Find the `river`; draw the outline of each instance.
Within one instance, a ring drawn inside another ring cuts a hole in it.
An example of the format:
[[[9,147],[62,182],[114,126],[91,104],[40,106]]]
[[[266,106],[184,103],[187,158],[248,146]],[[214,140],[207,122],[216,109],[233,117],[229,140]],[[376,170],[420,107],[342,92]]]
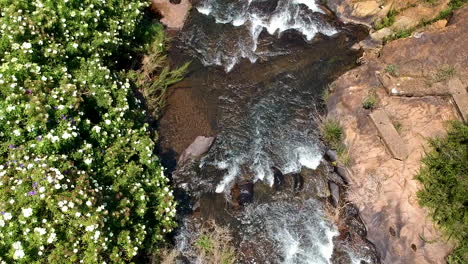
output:
[[[184,263],[203,263],[191,246],[199,224],[212,219],[232,232],[240,263],[379,263],[372,248],[363,238],[362,246],[351,245],[353,241],[346,242],[341,230],[327,213],[329,202],[328,182],[330,178],[330,166],[323,158],[325,147],[319,136],[319,124],[324,112],[321,96],[328,83],[356,65],[361,51],[350,48],[367,34],[362,27],[339,23],[325,7],[311,0],[254,0],[244,1],[222,0],[204,0],[195,5],[183,29],[173,41],[170,58],[176,64],[191,59],[192,63],[186,79],[174,87],[165,113],[160,121],[161,151],[164,165],[173,170],[174,184],[178,186],[180,228],[175,235],[175,247],[182,252]],[[216,136],[210,150],[199,159],[185,164],[177,164],[176,159],[196,135]]]

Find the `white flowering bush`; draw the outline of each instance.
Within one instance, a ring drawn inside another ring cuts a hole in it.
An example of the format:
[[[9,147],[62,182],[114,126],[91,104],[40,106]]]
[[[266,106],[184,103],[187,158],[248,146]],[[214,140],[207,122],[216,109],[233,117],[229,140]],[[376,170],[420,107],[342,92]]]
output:
[[[0,177],[0,263],[127,263],[155,247],[174,226],[175,203],[158,159],[153,153],[154,143],[138,100],[134,99],[131,82],[118,72],[117,60],[131,45],[136,26],[142,15],[141,10],[148,4],[145,0],[0,0]]]

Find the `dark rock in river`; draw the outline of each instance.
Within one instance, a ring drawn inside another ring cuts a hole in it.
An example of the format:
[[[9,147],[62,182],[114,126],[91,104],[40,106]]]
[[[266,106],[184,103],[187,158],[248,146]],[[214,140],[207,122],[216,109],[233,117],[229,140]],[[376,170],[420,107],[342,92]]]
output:
[[[239,196],[238,201],[240,205],[244,205],[253,201],[254,195],[254,191],[253,193],[254,187],[254,186],[253,182],[249,181],[245,181],[247,182],[242,182],[238,184],[240,192]]]
[[[329,185],[331,196],[332,205],[335,207],[336,207],[339,205],[340,199],[340,193],[339,186],[335,183],[331,181],[329,181]]]
[[[325,156],[326,157],[328,161],[334,162],[338,160],[338,155],[336,151],[330,149],[326,151]]]
[[[338,223],[340,235],[334,238],[334,242],[335,246],[332,257],[332,263],[337,264],[348,264],[353,262],[350,260],[359,260],[359,263],[368,264],[380,263],[380,260],[374,245],[366,239],[366,228],[360,218],[358,209],[353,205],[348,203],[340,210]]]

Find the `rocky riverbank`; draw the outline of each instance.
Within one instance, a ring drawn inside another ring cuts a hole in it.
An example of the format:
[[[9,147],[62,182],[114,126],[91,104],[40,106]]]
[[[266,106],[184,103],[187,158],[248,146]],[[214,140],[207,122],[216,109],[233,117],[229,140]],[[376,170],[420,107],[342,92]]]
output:
[[[332,93],[327,104],[329,118],[337,119],[344,129],[351,162],[347,169],[350,180],[350,186],[347,193],[347,199],[358,206],[364,223],[367,227],[369,240],[376,245],[383,263],[445,263],[445,258],[452,248],[451,241],[442,236],[429,217],[426,210],[419,206],[415,195],[420,186],[414,178],[420,167],[420,160],[427,147],[427,138],[444,135],[446,120],[463,119],[464,111],[463,104],[467,103],[466,89],[468,85],[468,53],[466,47],[468,40],[468,7],[455,11],[445,27],[439,28],[443,23],[414,34],[410,37],[390,42],[382,48],[368,49],[361,61],[363,65],[348,72],[336,80],[331,86]],[[348,15],[361,12],[361,4],[353,4],[341,9],[336,7],[333,9],[348,19]],[[398,133],[386,133],[381,119],[375,117],[377,112],[390,122],[389,129]],[[382,16],[379,12],[369,13],[364,22],[371,24]],[[372,97],[372,106],[364,108],[363,103]],[[392,149],[399,151],[402,155],[396,156]],[[370,4],[371,1],[357,3]],[[348,1],[339,1],[345,5]],[[439,4],[447,4],[440,0]],[[382,9],[374,4],[377,9]]]

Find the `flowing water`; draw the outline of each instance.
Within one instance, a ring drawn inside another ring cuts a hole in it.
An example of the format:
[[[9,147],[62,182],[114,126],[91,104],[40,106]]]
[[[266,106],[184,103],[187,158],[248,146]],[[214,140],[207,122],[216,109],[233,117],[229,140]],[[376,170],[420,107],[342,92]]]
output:
[[[280,34],[288,30],[294,29],[304,36],[307,40],[311,40],[318,32],[330,36],[336,34],[337,30],[328,24],[320,20],[314,13],[324,13],[313,0],[282,0],[276,1],[254,0],[244,1],[208,0],[203,2],[195,8],[203,15],[214,17],[215,23],[224,24],[229,24],[239,28],[239,31],[246,32],[240,34],[231,35],[226,38],[220,38],[218,43],[213,47],[208,45],[197,50],[200,54],[199,58],[206,65],[221,65],[229,72],[241,58],[248,58],[253,64],[261,55],[278,55],[273,53],[265,54],[257,51],[259,37],[262,31],[266,31],[271,35]],[[228,46],[233,48],[226,49]]]
[[[191,196],[198,200],[196,214],[202,218],[212,218],[231,229],[234,234],[236,246],[242,253],[239,263],[333,263],[334,239],[339,234],[337,228],[325,215],[325,200],[317,195],[323,172],[327,170],[323,160],[324,147],[318,136],[318,120],[324,109],[320,102],[323,88],[340,74],[354,66],[360,53],[349,48],[366,33],[357,26],[340,24],[313,0],[203,0],[192,11],[186,25],[177,40],[171,56],[174,61],[193,59],[191,72],[181,86],[189,87],[192,99],[210,110],[206,117],[216,133],[216,138],[210,150],[195,165],[180,169],[174,174],[175,182]],[[202,263],[193,252],[189,242],[196,237],[195,217],[191,216],[185,218],[176,238],[176,245],[189,263]],[[236,190],[240,189],[241,195],[253,196],[249,202],[236,207]],[[367,259],[363,254],[349,250],[349,263]],[[294,178],[294,183],[287,187],[281,187],[281,177]],[[164,127],[160,131],[162,136],[178,138],[177,132],[165,132]],[[254,185],[242,190],[244,182]],[[304,169],[313,172],[304,175]],[[192,128],[188,125],[181,130]],[[322,167],[322,175],[317,171]]]

